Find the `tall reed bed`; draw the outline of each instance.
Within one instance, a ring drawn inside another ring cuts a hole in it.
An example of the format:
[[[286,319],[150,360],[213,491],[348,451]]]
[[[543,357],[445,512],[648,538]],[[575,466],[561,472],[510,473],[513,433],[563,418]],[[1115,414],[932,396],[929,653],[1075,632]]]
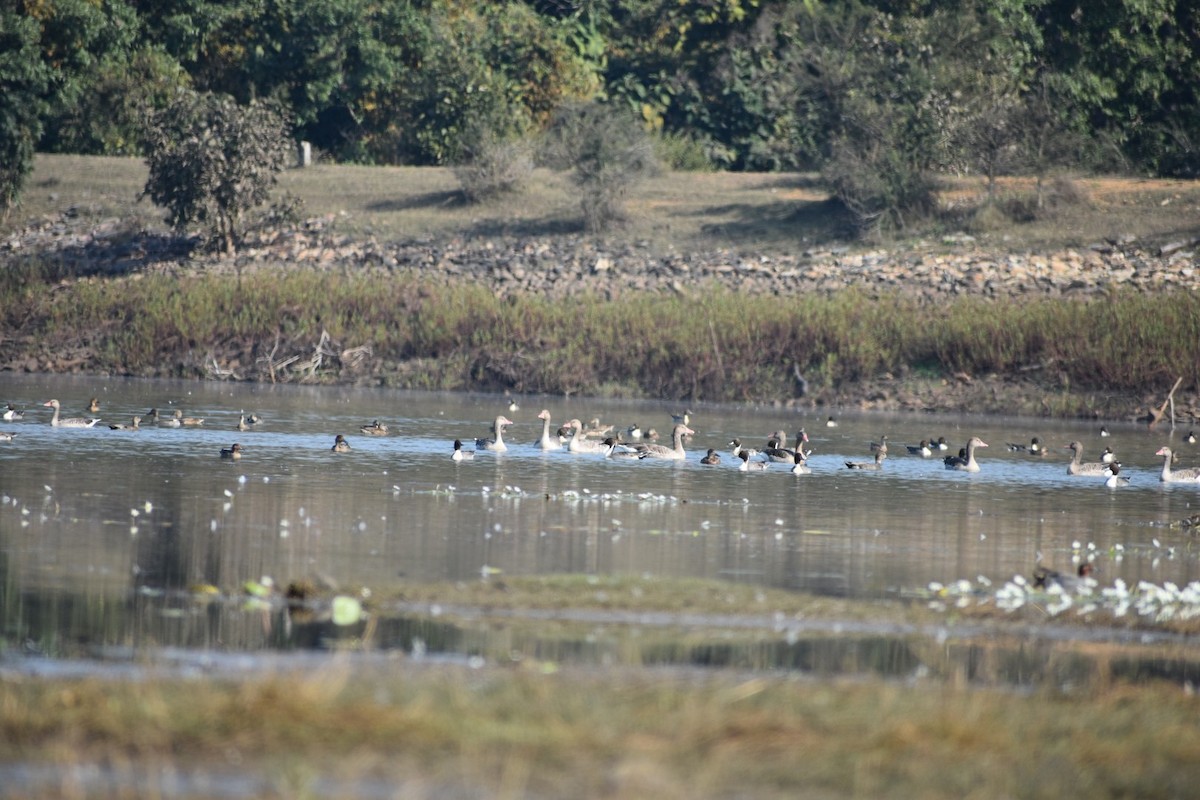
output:
[[[90,346],[91,368],[122,374],[190,374],[198,354],[308,351],[325,331],[344,348],[370,346],[384,380],[420,387],[581,394],[612,394],[733,401],[792,397],[798,372],[816,389],[913,370],[925,375],[1017,373],[1032,367],[1045,367],[1078,389],[1141,393],[1183,378],[1185,387],[1200,383],[1200,297],[1184,291],[1152,295],[1121,291],[1080,299],[1033,298],[1017,303],[967,297],[932,306],[902,295],[871,296],[859,291],[789,297],[745,296],[702,286],[688,296],[631,294],[613,301],[582,295],[560,302],[537,296],[499,299],[481,285],[383,273],[350,274],[299,270],[257,272],[243,277],[203,275],[51,283],[8,275],[0,284],[0,323],[9,338],[59,346],[82,341]],[[333,383],[342,377],[332,371],[321,377]]]

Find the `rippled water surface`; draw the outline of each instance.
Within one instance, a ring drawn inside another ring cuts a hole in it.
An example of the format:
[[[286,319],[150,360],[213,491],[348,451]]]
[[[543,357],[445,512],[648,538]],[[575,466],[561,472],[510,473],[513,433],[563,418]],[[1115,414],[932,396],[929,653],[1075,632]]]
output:
[[[1069,570],[1077,546],[1094,554],[1104,580],[1188,583],[1200,573],[1187,533],[1167,525],[1200,510],[1200,486],[1160,484],[1158,448],[1168,443],[1180,451],[1180,467],[1200,464],[1200,449],[1184,440],[1185,429],[1150,432],[1135,423],[1107,423],[1112,436],[1101,439],[1099,424],[1027,419],[865,414],[834,410],[838,427],[826,427],[829,411],[697,406],[687,462],[623,461],[537,449],[539,409],[550,410],[555,428],[569,417],[668,431],[679,405],[530,397],[509,411],[510,398],[371,390],[7,376],[0,380],[0,400],[26,408],[25,420],[0,424],[16,438],[0,445],[0,608],[4,638],[37,651],[66,656],[100,647],[155,645],[246,651],[327,646],[331,630],[286,628],[262,615],[178,600],[199,583],[230,590],[267,575],[280,584],[314,574],[343,586],[393,587],[401,581],[476,580],[482,576],[563,573],[698,576],[856,598],[886,598],[937,581],[984,576],[996,582],[1030,572],[1036,560]],[[727,445],[735,436],[760,448],[775,429],[793,434],[803,425],[812,439],[811,475],[795,476],[782,464],[762,473],[740,473]],[[869,639],[817,656],[725,648],[703,657],[785,662],[798,658],[879,662],[904,673],[914,659],[907,647]],[[910,455],[904,445],[942,435],[957,449],[972,435],[987,441],[978,475],[946,471],[939,460]],[[1111,445],[1133,483],[1115,491],[1096,478],[1068,478],[1066,442],[1080,440],[1089,459]],[[454,464],[451,441],[484,436],[497,413],[510,416],[509,451]],[[151,408],[205,418],[202,427],[171,429],[145,423],[138,433],[107,429]],[[99,397],[101,424],[89,430],[53,429],[44,402],[57,397],[68,416],[83,414],[90,396]],[[400,645],[455,640],[446,650],[471,651],[468,632],[425,628],[395,635]],[[869,459],[869,443],[887,434],[890,456],[880,472],[851,472],[843,462]],[[1028,443],[1034,435],[1055,449],[1043,459],[1008,451],[1006,442]],[[583,635],[579,645],[558,645],[586,660],[613,657]],[[392,427],[387,437],[360,436],[358,427],[377,419]],[[251,432],[234,430],[242,410],[263,417]],[[245,449],[240,462],[221,460],[218,452],[238,441]],[[716,468],[698,463],[710,446],[724,455]],[[350,439],[352,453],[330,452],[338,432]]]

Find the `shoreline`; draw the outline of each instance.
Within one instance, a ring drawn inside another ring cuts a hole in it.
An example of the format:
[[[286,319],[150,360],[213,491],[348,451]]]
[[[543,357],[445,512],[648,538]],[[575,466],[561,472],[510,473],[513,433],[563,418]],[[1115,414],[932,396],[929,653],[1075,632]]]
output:
[[[903,296],[933,310],[957,298],[979,297],[1000,302],[1020,302],[1022,298],[1094,299],[1114,290],[1200,292],[1200,274],[1195,254],[1200,238],[1146,247],[1133,240],[1096,243],[1091,248],[1000,254],[983,250],[972,237],[960,235],[898,249],[857,252],[837,247],[787,254],[749,254],[732,250],[656,253],[645,243],[613,245],[579,236],[512,238],[447,238],[389,243],[339,235],[333,215],[312,219],[293,229],[260,231],[231,259],[191,252],[196,242],[173,237],[162,231],[131,230],[119,219],[94,221],[66,212],[34,221],[0,241],[0,258],[10,265],[37,264],[61,285],[78,280],[134,281],[149,275],[223,277],[240,282],[244,276],[303,269],[370,279],[408,276],[439,286],[482,285],[498,299],[535,297],[556,301],[583,296],[602,303],[643,295],[690,298],[711,290],[774,298],[857,291],[867,298]],[[911,373],[904,364],[892,372],[773,401],[779,406],[935,413],[975,413],[1133,421],[1145,417],[1149,409],[1161,403],[1169,386],[1140,395],[1074,389],[1047,363],[1009,374],[931,376]],[[9,356],[0,371],[59,374],[106,374],[89,359],[87,345],[59,347],[60,359],[40,357],[37,340],[17,330],[4,337]],[[324,375],[312,382],[330,385],[403,386],[404,364],[375,363]],[[1200,419],[1200,398],[1182,393],[1176,400],[1177,421],[1186,424]],[[216,359],[204,368],[207,380],[263,380],[268,376],[222,369]],[[196,358],[180,351],[180,363]],[[492,391],[495,387],[477,386],[466,390]],[[143,377],[178,377],[171,372]]]

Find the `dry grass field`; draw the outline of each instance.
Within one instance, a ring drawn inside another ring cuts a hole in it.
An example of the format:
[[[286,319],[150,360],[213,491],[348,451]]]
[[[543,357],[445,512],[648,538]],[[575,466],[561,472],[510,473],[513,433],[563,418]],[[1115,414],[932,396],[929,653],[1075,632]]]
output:
[[[538,169],[524,192],[479,206],[464,203],[453,170],[441,168],[366,167],[320,164],[306,170],[292,169],[281,174],[277,195],[288,193],[302,200],[306,216],[333,215],[338,231],[352,237],[371,236],[384,240],[492,237],[549,237],[582,232],[577,194],[567,175]],[[627,201],[628,221],[610,237],[683,252],[729,248],[747,251],[799,251],[839,244],[862,248],[881,244],[856,242],[846,220],[812,174],[666,173],[633,189]],[[934,246],[942,235],[963,231],[974,234],[981,247],[1016,251],[1077,247],[1124,235],[1152,244],[1200,234],[1200,187],[1195,182],[1106,177],[1074,179],[1051,186],[1049,207],[1032,219],[1015,223],[1007,215],[977,213],[985,187],[979,179],[963,178],[946,181],[941,197],[941,213],[919,229],[882,245],[901,248]],[[138,197],[147,173],[140,159],[39,155],[20,206],[6,224],[10,230],[29,218],[70,209],[101,219],[115,217],[150,227],[161,227],[162,212]],[[996,196],[1002,208],[1024,211],[1031,205],[1035,185],[1029,179],[1010,179],[1002,182]]]

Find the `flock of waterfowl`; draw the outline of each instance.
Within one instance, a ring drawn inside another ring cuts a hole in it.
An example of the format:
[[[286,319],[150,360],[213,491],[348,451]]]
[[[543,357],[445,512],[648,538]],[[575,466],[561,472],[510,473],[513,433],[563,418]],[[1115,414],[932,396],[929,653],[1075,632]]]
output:
[[[690,427],[693,412],[671,413],[670,444],[658,442],[659,434],[652,428],[644,430],[636,424],[620,429],[593,419],[586,425],[576,418],[554,430],[550,411],[544,409],[536,416],[541,422],[541,435],[533,444],[544,451],[563,450],[575,454],[597,454],[609,459],[686,461],[690,457],[686,446],[696,432]],[[734,465],[742,472],[766,472],[778,463],[797,475],[812,474],[808,459],[812,452],[808,435],[803,427],[794,436],[794,443],[789,448],[787,434],[779,430],[769,436],[762,448],[747,447],[738,437],[729,442]],[[945,469],[973,473],[981,471],[977,450],[990,446],[975,435],[955,454],[941,455],[950,449],[945,437],[923,439],[917,444],[904,446],[907,453],[927,460],[939,455]],[[1083,461],[1083,443],[1073,440],[1063,447],[1073,455],[1066,467],[1068,476],[1105,478],[1105,486],[1116,488],[1130,483],[1110,447],[1106,447],[1098,461]],[[515,423],[502,413],[494,418],[489,434],[467,443],[455,438],[451,458],[457,462],[474,459],[476,452],[505,452],[508,448],[504,438],[506,429]],[[112,430],[139,430],[143,420],[160,427],[202,426],[205,419],[186,416],[178,408],[169,416],[161,415],[156,407],[141,415],[133,415],[128,423],[109,424]],[[1159,478],[1164,483],[1200,483],[1200,467],[1176,469],[1173,449],[1163,446],[1155,454],[1164,459]],[[860,471],[881,471],[889,454],[887,435],[868,445],[871,460],[845,460],[845,468]],[[53,411],[49,424],[57,428],[94,428],[102,420],[93,416],[62,416],[62,404],[55,398],[42,404]],[[1052,451],[1036,436],[1027,444],[1006,442],[1008,451],[1044,458]],[[390,426],[377,419],[358,428],[362,436],[389,436]],[[718,466],[724,463],[720,452],[711,447],[697,459],[704,466]],[[260,422],[260,417],[241,413],[235,429],[245,432]],[[9,402],[2,416],[5,421],[23,420],[26,411]],[[242,458],[242,444],[236,443],[219,451],[222,459],[236,460]],[[337,434],[330,451],[348,453],[353,449],[343,434]],[[89,415],[99,412],[98,399],[93,397],[85,408]],[[0,442],[12,442],[17,433],[0,431]],[[824,424],[832,429],[838,424],[832,415]],[[1195,434],[1189,431],[1183,441],[1196,442]],[[1108,436],[1107,428],[1101,428],[1100,436]],[[515,402],[510,407],[510,412],[517,410]]]

